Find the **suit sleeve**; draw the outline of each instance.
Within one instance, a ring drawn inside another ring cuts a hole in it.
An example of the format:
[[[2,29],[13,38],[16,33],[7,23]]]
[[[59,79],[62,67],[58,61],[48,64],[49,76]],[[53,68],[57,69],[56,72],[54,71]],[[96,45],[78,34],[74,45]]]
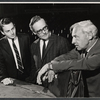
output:
[[[5,61],[1,48],[0,49],[0,81],[8,76],[7,73],[6,68]]]
[[[32,43],[31,48],[31,69],[30,76],[25,80],[28,82],[32,83],[36,83],[36,73],[37,75],[36,70],[37,72],[34,59],[33,54],[34,48]]]
[[[74,59],[70,59],[70,57],[68,60],[68,55],[64,55],[61,57],[61,55],[59,59],[59,57],[52,61],[51,62],[53,66],[54,71],[59,72],[57,71],[70,70],[94,70],[99,68],[100,66],[100,50],[98,50],[98,51],[92,54],[86,58],[77,59],[79,58],[76,58],[78,57],[74,58],[74,55],[73,57]],[[72,55],[70,51],[69,55]],[[60,60],[61,58],[63,59],[65,60]],[[62,57],[65,56],[65,59]]]
[[[34,49],[33,51],[34,47],[35,46],[31,46],[31,56],[32,68],[34,74],[35,76],[36,68],[35,61],[33,56],[34,54],[33,53]]]
[[[27,40],[24,40],[27,42],[27,46],[26,47],[27,51],[26,51],[25,55],[27,59],[25,60],[27,60],[25,64],[27,64],[27,67],[26,68],[28,76],[29,76],[31,68],[31,52],[30,47],[31,43],[30,45],[30,39],[29,35],[26,34],[27,38]]]
[[[71,49],[71,51],[61,55],[58,57],[57,57],[53,60],[52,61],[52,62],[57,61],[59,62],[62,61],[74,59],[78,59],[78,54],[74,48],[72,51]]]

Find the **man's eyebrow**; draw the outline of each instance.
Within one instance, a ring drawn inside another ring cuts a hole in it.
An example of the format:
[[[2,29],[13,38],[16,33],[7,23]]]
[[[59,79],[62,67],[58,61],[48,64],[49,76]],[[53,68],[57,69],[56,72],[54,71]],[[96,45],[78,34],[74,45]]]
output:
[[[9,30],[5,30],[5,32],[9,32]]]
[[[13,26],[11,29],[13,29],[15,27]]]

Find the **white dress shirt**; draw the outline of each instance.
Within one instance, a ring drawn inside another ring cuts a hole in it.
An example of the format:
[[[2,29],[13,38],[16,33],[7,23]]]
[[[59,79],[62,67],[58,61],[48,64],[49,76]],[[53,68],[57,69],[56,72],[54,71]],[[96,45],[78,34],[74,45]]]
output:
[[[12,43],[12,39],[7,38],[11,48],[14,58],[17,68],[18,70],[18,65],[16,56]],[[20,48],[18,38],[17,36],[14,40],[14,42],[18,50],[20,58],[21,58]]]
[[[41,59],[42,57],[42,56],[43,44],[44,43],[42,39],[40,41],[40,49]],[[47,40],[45,41],[46,47],[47,47],[49,40]]]

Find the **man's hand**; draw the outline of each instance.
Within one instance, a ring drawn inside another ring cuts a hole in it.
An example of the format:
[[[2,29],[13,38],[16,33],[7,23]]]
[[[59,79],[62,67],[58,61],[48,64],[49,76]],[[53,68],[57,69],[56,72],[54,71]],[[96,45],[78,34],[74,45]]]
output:
[[[14,84],[12,83],[14,82],[13,79],[10,78],[6,78],[1,81],[4,85]]]
[[[48,79],[48,83],[52,82],[55,76],[55,74],[53,70],[50,70],[46,72],[42,79],[44,82],[47,78]]]
[[[49,83],[52,82],[55,76],[55,74],[53,70],[49,70],[48,73],[48,81]]]
[[[38,84],[42,84],[41,80],[41,76],[49,70],[49,64],[45,64],[38,73],[37,78],[37,82]],[[44,80],[44,79],[43,78],[43,80]]]

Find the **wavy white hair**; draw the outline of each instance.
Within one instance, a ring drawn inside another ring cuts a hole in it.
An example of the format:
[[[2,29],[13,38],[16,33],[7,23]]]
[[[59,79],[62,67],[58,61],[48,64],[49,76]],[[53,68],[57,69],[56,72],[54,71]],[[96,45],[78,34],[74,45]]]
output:
[[[98,32],[98,30],[96,26],[89,20],[84,20],[86,21],[81,21],[74,24],[70,27],[70,32],[73,32],[78,28],[82,29],[83,33],[84,32],[90,33],[91,32],[93,37],[96,37]]]

